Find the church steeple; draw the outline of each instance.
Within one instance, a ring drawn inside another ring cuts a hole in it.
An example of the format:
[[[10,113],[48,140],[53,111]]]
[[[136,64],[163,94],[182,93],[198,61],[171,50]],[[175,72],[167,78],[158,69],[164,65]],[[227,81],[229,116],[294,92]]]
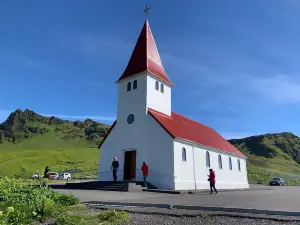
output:
[[[138,73],[145,71],[149,71],[155,76],[164,81],[170,85],[173,86],[172,82],[169,79],[165,71],[153,37],[148,21],[146,20],[140,34],[128,64],[125,70],[122,75],[118,80],[119,81],[130,77]]]

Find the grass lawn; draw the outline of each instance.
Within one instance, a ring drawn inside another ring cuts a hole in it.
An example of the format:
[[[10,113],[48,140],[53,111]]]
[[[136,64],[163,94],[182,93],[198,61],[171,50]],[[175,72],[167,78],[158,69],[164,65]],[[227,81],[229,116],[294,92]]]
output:
[[[52,150],[48,149],[34,150],[6,150],[0,149],[0,172],[4,177],[4,175],[11,176],[18,176],[24,178],[28,178],[38,170],[41,171],[48,165],[52,171],[56,172],[73,169],[75,171],[83,170],[85,174],[92,174],[95,178],[98,166],[99,150],[96,148],[72,148],[68,149],[58,149]]]

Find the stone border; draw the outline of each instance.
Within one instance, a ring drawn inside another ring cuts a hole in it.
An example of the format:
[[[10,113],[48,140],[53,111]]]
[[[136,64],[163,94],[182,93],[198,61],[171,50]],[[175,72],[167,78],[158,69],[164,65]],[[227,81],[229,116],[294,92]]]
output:
[[[218,216],[237,217],[241,218],[262,219],[266,219],[278,221],[300,221],[300,217],[284,216],[273,215],[255,214],[244,213],[232,212],[221,212],[217,211],[213,212],[209,211],[193,210],[181,210],[161,208],[148,208],[121,206],[103,206],[86,204],[87,206],[92,208],[104,210],[109,210],[113,209],[119,211],[123,211],[131,213],[145,214],[164,215],[176,217],[193,217]]]
[[[91,201],[89,201],[91,202],[82,202],[85,204],[93,206],[99,206],[104,207],[102,206],[109,207],[107,206],[118,207],[133,207],[146,208],[167,209],[185,210],[192,211],[196,211],[194,210],[200,211],[217,212],[236,213],[260,215],[272,215],[277,216],[294,217],[298,217],[300,221],[300,211],[298,212],[277,211],[267,210],[256,209],[238,208],[215,207],[209,207],[190,205],[179,205],[163,204],[141,203],[136,203],[114,202]]]

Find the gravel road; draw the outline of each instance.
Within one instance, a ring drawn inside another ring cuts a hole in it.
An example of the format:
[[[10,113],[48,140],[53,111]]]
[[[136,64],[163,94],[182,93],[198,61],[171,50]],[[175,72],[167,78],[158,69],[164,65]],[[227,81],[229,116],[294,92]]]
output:
[[[199,224],[210,225],[242,225],[240,224],[247,225],[299,225],[300,223],[299,221],[279,221],[263,219],[254,219],[234,217],[217,216],[197,217],[179,217],[159,215],[149,214],[140,214],[132,213],[134,214],[129,213],[130,221],[125,225],[158,225],[156,224],[163,225],[193,225]]]

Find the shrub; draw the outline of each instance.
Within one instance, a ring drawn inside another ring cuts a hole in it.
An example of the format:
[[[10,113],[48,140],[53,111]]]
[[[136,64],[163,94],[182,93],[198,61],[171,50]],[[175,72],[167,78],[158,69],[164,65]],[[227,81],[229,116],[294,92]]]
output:
[[[56,192],[55,193],[54,198],[55,202],[56,202],[64,206],[67,206],[76,205],[80,203],[78,198],[71,194],[63,194]]]
[[[0,180],[0,211],[4,212],[8,207],[13,207],[14,211],[4,215],[8,223],[18,224],[27,223],[33,220],[43,220],[47,218],[55,216],[59,211],[62,207],[76,204],[80,203],[78,199],[72,195],[64,195],[45,187],[28,185],[20,180],[4,178]]]

